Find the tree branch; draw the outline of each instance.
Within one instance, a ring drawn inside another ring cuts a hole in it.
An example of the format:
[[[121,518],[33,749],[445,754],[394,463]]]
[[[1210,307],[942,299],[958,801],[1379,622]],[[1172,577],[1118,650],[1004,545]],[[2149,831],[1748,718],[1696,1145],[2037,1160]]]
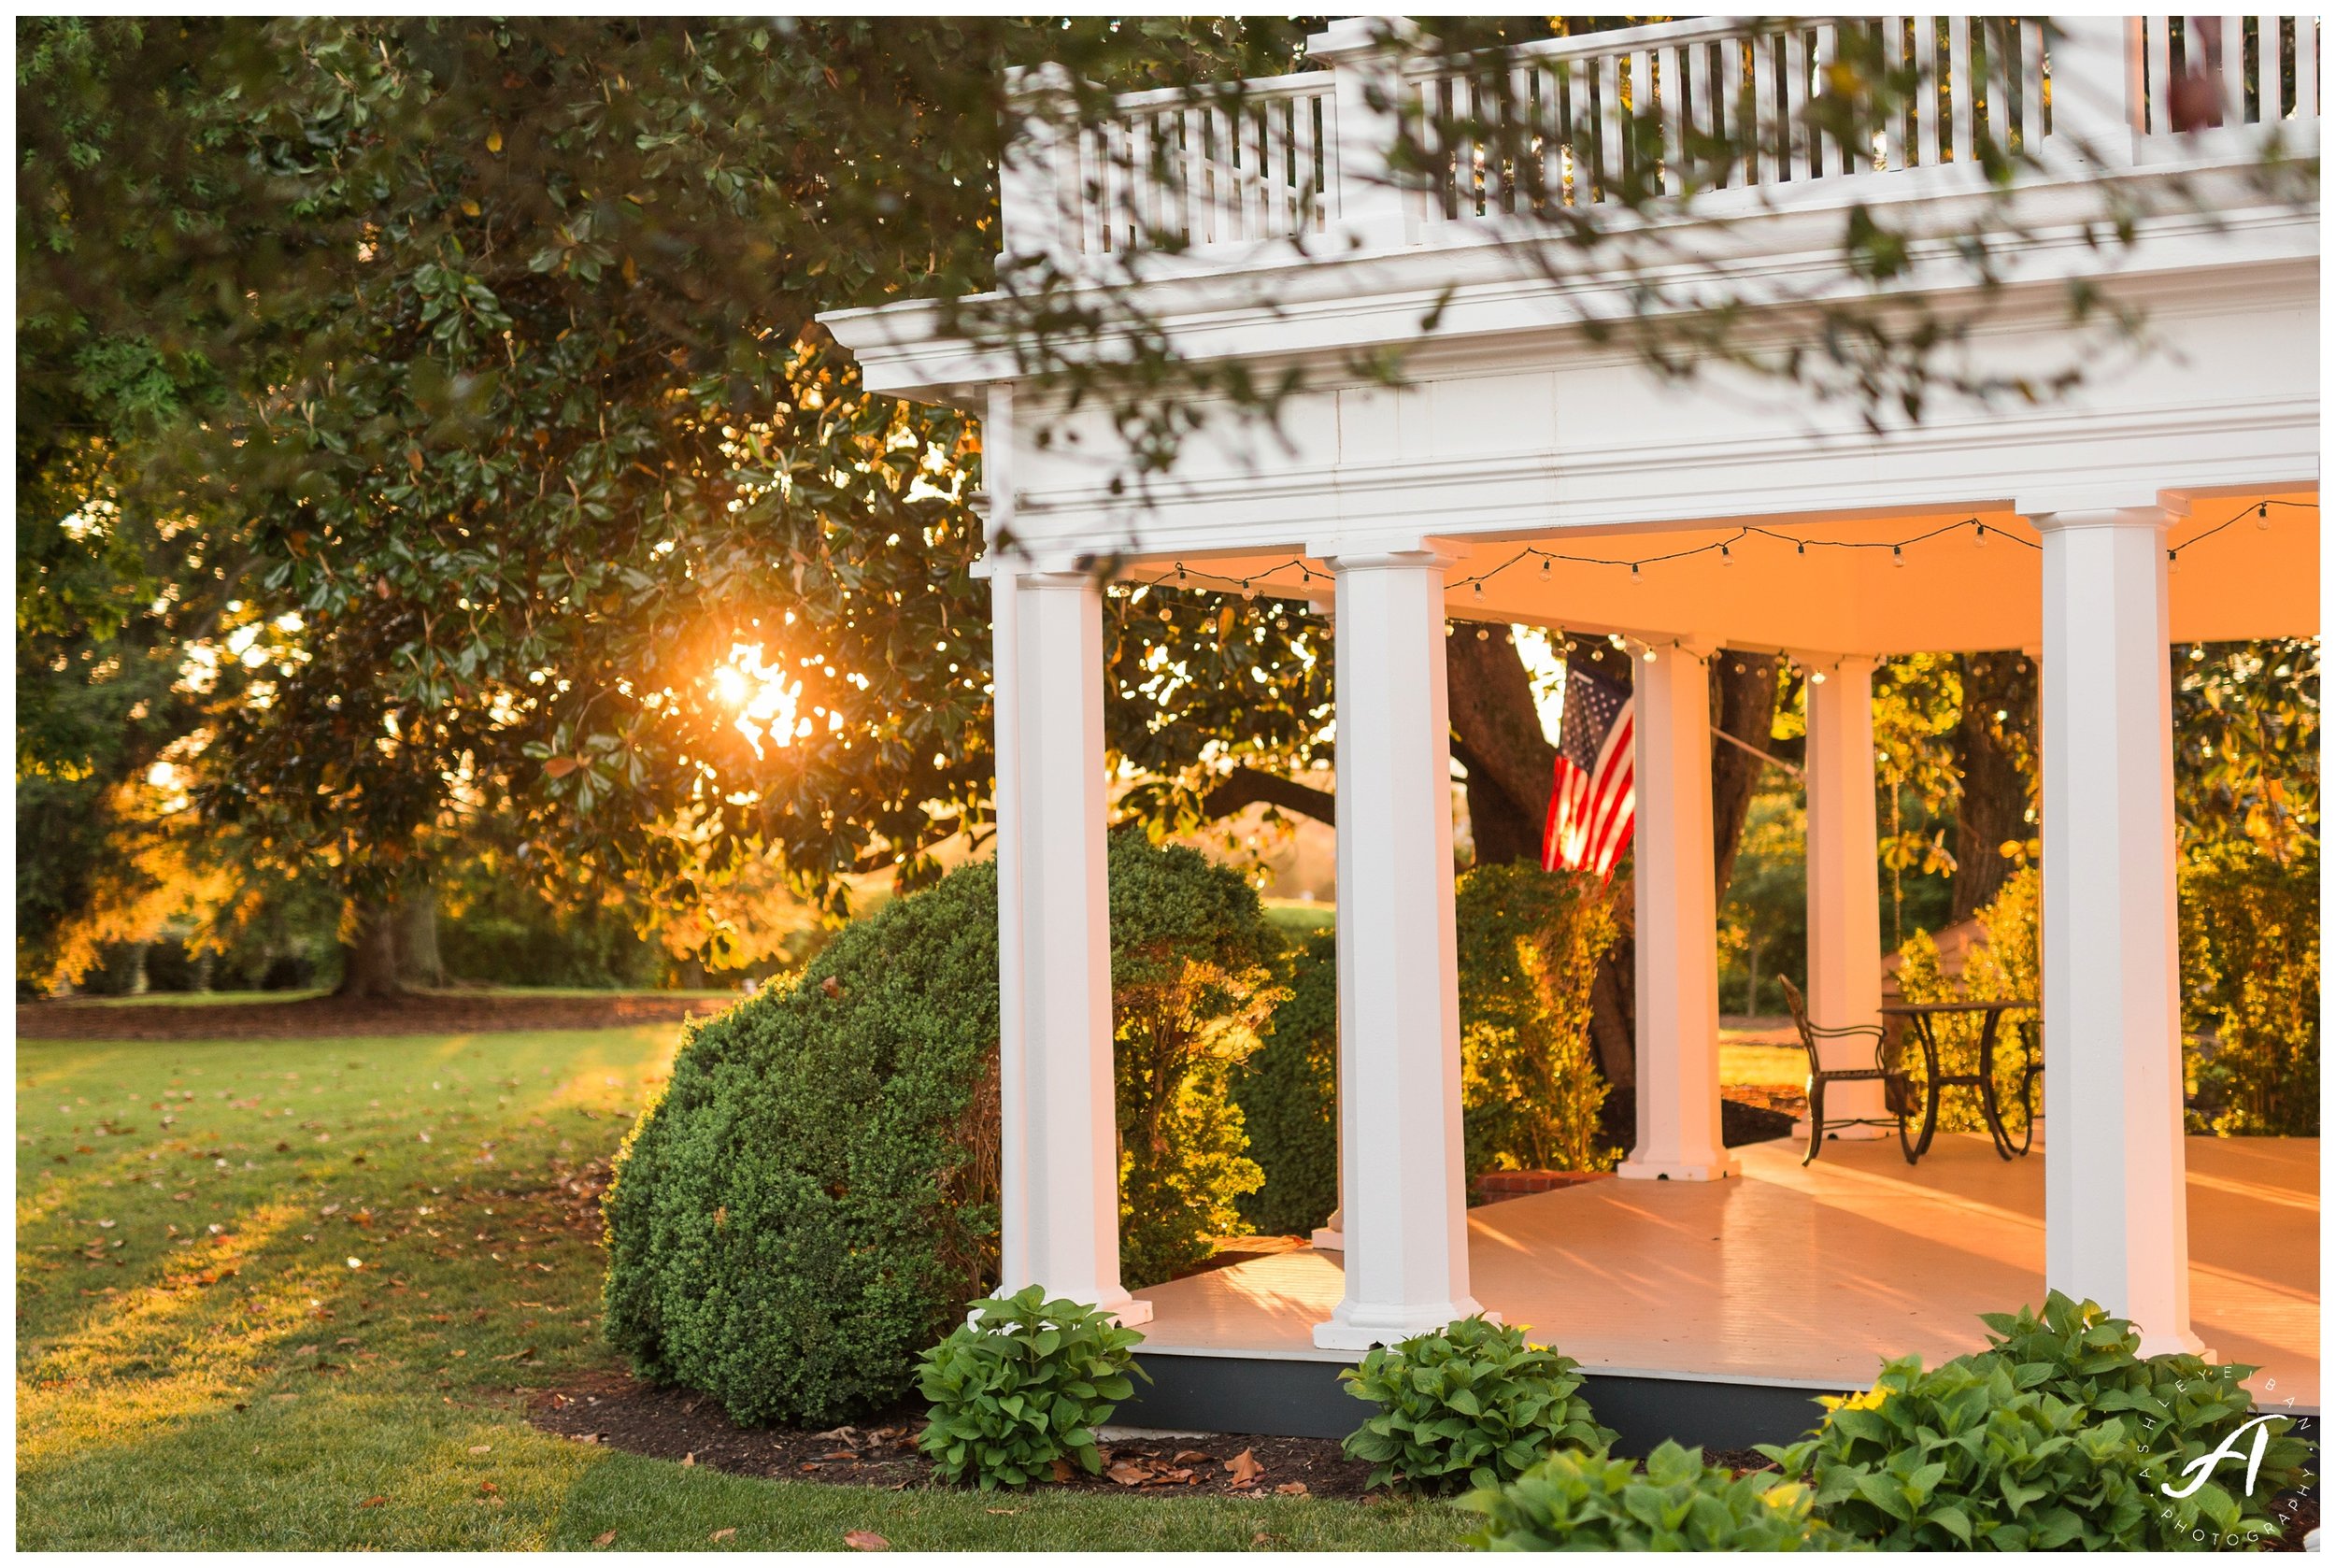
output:
[[[1201,803],[1204,815],[1211,820],[1233,814],[1250,805],[1262,803],[1303,815],[1329,825],[1335,825],[1335,794],[1256,769],[1242,766],[1208,791]]]

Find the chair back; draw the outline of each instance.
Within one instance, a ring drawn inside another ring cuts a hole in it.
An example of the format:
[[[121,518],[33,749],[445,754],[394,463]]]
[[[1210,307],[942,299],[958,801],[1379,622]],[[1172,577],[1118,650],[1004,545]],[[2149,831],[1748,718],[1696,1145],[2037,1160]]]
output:
[[[1789,978],[1780,976],[1778,981],[1786,999],[1796,1031],[1800,1037],[1812,1072],[1819,1070],[1821,1063],[1802,995]]]

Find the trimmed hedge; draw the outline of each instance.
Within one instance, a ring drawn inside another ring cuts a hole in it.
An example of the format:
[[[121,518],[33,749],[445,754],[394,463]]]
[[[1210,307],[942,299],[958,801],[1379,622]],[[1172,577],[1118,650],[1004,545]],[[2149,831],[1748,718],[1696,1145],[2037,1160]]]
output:
[[[1261,1170],[1262,1186],[1236,1200],[1241,1218],[1255,1232],[1266,1234],[1305,1234],[1324,1224],[1337,1205],[1336,1024],[1335,932],[1324,929],[1310,935],[1284,961],[1289,995],[1275,1011],[1262,1045],[1233,1076],[1232,1093],[1245,1119],[1250,1157]]]
[[[834,1421],[897,1399],[909,1388],[916,1360],[996,1277],[996,1044],[999,1033],[995,866],[980,862],[845,929],[791,989],[767,992],[689,1031],[662,1099],[647,1110],[620,1151],[605,1205],[609,1253],[604,1333],[644,1376],[707,1391],[739,1422]]]
[[[842,1420],[895,1401],[910,1389],[917,1359],[997,1282],[999,1001],[995,865],[975,862],[844,929],[790,988],[770,991],[689,1032],[663,1096],[646,1111],[620,1152],[605,1207],[610,1258],[604,1332],[645,1376],[708,1391],[740,1422]],[[1226,1098],[1226,1073],[1255,1043],[1254,1027],[1276,996],[1265,961],[1280,945],[1241,877],[1185,848],[1156,849],[1137,834],[1114,834],[1109,851],[1123,1190],[1122,1276],[1134,1287],[1205,1257],[1205,1235],[1239,1225],[1231,1200],[1261,1179],[1246,1157],[1240,1113]]]

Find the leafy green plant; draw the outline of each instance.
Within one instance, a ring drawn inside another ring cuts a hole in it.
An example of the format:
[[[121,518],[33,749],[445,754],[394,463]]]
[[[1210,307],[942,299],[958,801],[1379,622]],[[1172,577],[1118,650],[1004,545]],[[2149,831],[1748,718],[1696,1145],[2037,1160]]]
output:
[[[1485,1527],[1466,1539],[1479,1549],[1543,1551],[1786,1551],[1854,1549],[1859,1546],[1814,1516],[1810,1491],[1773,1471],[1738,1475],[1726,1467],[1704,1463],[1702,1450],[1665,1441],[1640,1465],[1602,1453],[1558,1452],[1539,1461],[1504,1487],[1480,1489],[1461,1500],[1461,1506],[1488,1516]]]
[[[1047,1300],[1037,1286],[975,1304],[972,1318],[923,1355],[918,1376],[919,1389],[931,1404],[930,1419],[919,1441],[941,1475],[951,1482],[977,1481],[983,1490],[1024,1486],[1047,1475],[1059,1460],[1096,1474],[1102,1467],[1093,1432],[1134,1389],[1130,1375],[1147,1376],[1133,1362],[1132,1348],[1144,1336],[1116,1323],[1107,1312],[1067,1300]]]
[[[2183,865],[2180,880],[2180,925],[2186,1041],[2194,1094],[2188,1119],[2192,1133],[2313,1135],[2319,1134],[2320,972],[2318,852],[2315,844],[2284,862],[2245,848],[2193,855]]]
[[[1210,1256],[1212,1236],[1242,1229],[1237,1198],[1260,1187],[1264,1176],[1250,1159],[1242,1110],[1230,1098],[1230,1073],[1259,1048],[1259,1032],[1283,996],[1275,969],[1285,943],[1265,918],[1256,891],[1238,873],[1181,846],[1153,847],[1139,831],[1123,830],[1110,838],[1109,882],[1115,1066],[1119,1162],[1122,1283],[1134,1290],[1184,1273]]]
[[[2135,1547],[2144,1541],[2153,1501],[2143,1486],[2139,1453],[2123,1423],[2038,1389],[2021,1389],[2009,1361],[1985,1354],[1961,1358],[1927,1372],[1916,1357],[1887,1362],[1869,1393],[1822,1400],[1829,1413],[1813,1435],[1792,1446],[1760,1446],[1788,1478],[1812,1485],[1817,1513],[1834,1527],[1884,1549],[2090,1550]]]
[[[1260,1047],[1233,1075],[1232,1095],[1242,1110],[1252,1158],[1261,1172],[1261,1187],[1235,1200],[1243,1219],[1258,1233],[1303,1234],[1323,1224],[1338,1204],[1336,1092],[1337,1009],[1334,930],[1313,933],[1284,957],[1286,997],[1276,1008]]]
[[[908,1392],[919,1355],[997,1282],[999,977],[995,864],[977,861],[843,929],[801,976],[695,1028],[686,1036],[668,1086],[621,1149],[605,1209],[609,1257],[605,1333],[645,1376],[709,1391],[738,1422],[853,1419]],[[1246,1044],[1269,973],[1245,961],[1275,941],[1240,877],[1189,851],[1154,848],[1138,834],[1114,834],[1110,842],[1119,1127],[1123,1147],[1122,1277],[1138,1286],[1206,1251],[1205,1236],[1238,1224],[1231,1197],[1255,1185],[1237,1110],[1226,1101],[1225,1069]]]
[[[1375,1404],[1379,1410],[1344,1441],[1347,1456],[1375,1463],[1371,1485],[1391,1482],[1424,1492],[1450,1490],[1465,1482],[1482,1489],[1513,1478],[1558,1446],[1602,1449],[1616,1434],[1597,1423],[1580,1391],[1583,1382],[1574,1361],[1527,1342],[1521,1329],[1476,1316],[1368,1353],[1359,1366],[1340,1374],[1349,1394]]]
[[[2280,1493],[2304,1483],[2311,1450],[2286,1417],[2272,1417],[2251,1478],[2246,1463],[2199,1463],[2228,1440],[2237,1438],[2255,1413],[2245,1381],[2258,1369],[2245,1364],[2215,1364],[2190,1354],[2139,1355],[2140,1336],[2133,1325],[2089,1301],[2078,1302],[2057,1290],[2048,1293],[2043,1310],[1984,1315],[1993,1353],[2011,1364],[2015,1383],[2086,1407],[2102,1418],[2120,1418],[2139,1451],[2140,1471],[2153,1498],[2148,1519],[2149,1546],[2171,1549],[2193,1545],[2201,1529],[2215,1536],[2279,1533],[2269,1505]],[[2164,1490],[2195,1481],[2196,1488],[2178,1499]],[[2241,1438],[2235,1447],[2252,1455],[2252,1438]]]

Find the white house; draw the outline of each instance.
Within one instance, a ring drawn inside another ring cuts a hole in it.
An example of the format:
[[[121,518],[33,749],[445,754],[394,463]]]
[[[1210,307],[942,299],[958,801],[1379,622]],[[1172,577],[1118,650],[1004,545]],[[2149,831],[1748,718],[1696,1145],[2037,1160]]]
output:
[[[2165,123],[2175,56],[2207,35],[2178,18],[2060,18],[1995,25],[2017,89],[1979,97],[1955,71],[1913,134],[1830,168],[1788,142],[1662,224],[1682,266],[1725,264],[1736,290],[1779,301],[1742,329],[1766,342],[1808,330],[1788,300],[1837,276],[1843,215],[1858,202],[1951,229],[1986,207],[1968,133],[1975,113],[2043,154],[2016,201],[2020,232],[1970,355],[2006,375],[2089,359],[2084,384],[2034,405],[1952,402],[1882,434],[1782,384],[1718,371],[1685,384],[1654,377],[1624,345],[1593,342],[1585,316],[1626,310],[1631,276],[1557,277],[1530,261],[1540,234],[1480,191],[1455,204],[1386,177],[1384,101],[1439,85],[1375,26],[1346,21],[1312,40],[1315,71],[1252,85],[1266,168],[1314,172],[1250,187],[1144,175],[1167,98],[1132,94],[1118,125],[1023,148],[1008,169],[1004,245],[1135,285],[1182,354],[1307,373],[1276,436],[1225,418],[1139,499],[1104,482],[1120,453],[1106,419],[1061,409],[998,348],[951,336],[928,303],[826,316],[876,391],[982,411],[992,550],[1004,977],[1004,1285],[1033,1283],[1149,1319],[1118,1279],[1105,897],[1099,558],[1133,582],[1169,574],[1309,601],[1335,620],[1343,1242],[1335,1303],[1310,1329],[1316,1354],[1342,1356],[1478,1309],[1462,1182],[1445,638],[1449,622],[1524,623],[1606,636],[1636,674],[1638,1138],[1611,1190],[1670,1205],[1743,1173],[1720,1130],[1706,662],[1718,648],[1780,651],[1810,669],[1811,1012],[1824,1025],[1875,1019],[1881,1002],[1869,677],[1877,659],[1912,650],[2023,649],[2042,661],[2044,883],[2044,1278],[2135,1319],[2152,1349],[2195,1346],[2182,1119],[2168,644],[2318,632],[2318,213],[2263,196],[2250,171],[2268,135],[2315,158],[2317,34],[2312,19],[2262,19],[2258,45],[2210,60],[2223,125],[2185,135]],[[1556,40],[1513,52],[1519,81],[1659,85],[1749,60],[1788,89],[1768,109],[1786,127],[1837,24],[1696,21]],[[2101,354],[2065,307],[2069,280],[2100,276],[2149,323],[2143,351]],[[2106,191],[2147,212],[2129,249],[2087,242]],[[1173,202],[1190,248],[1173,259],[1126,254]],[[1959,48],[1975,21],[1914,17],[1884,36]],[[1349,368],[1360,351],[1408,347],[1402,384],[1373,384]],[[1920,276],[1950,313],[1972,277],[1942,262]],[[1615,133],[1611,121],[1552,129],[1570,158]]]

